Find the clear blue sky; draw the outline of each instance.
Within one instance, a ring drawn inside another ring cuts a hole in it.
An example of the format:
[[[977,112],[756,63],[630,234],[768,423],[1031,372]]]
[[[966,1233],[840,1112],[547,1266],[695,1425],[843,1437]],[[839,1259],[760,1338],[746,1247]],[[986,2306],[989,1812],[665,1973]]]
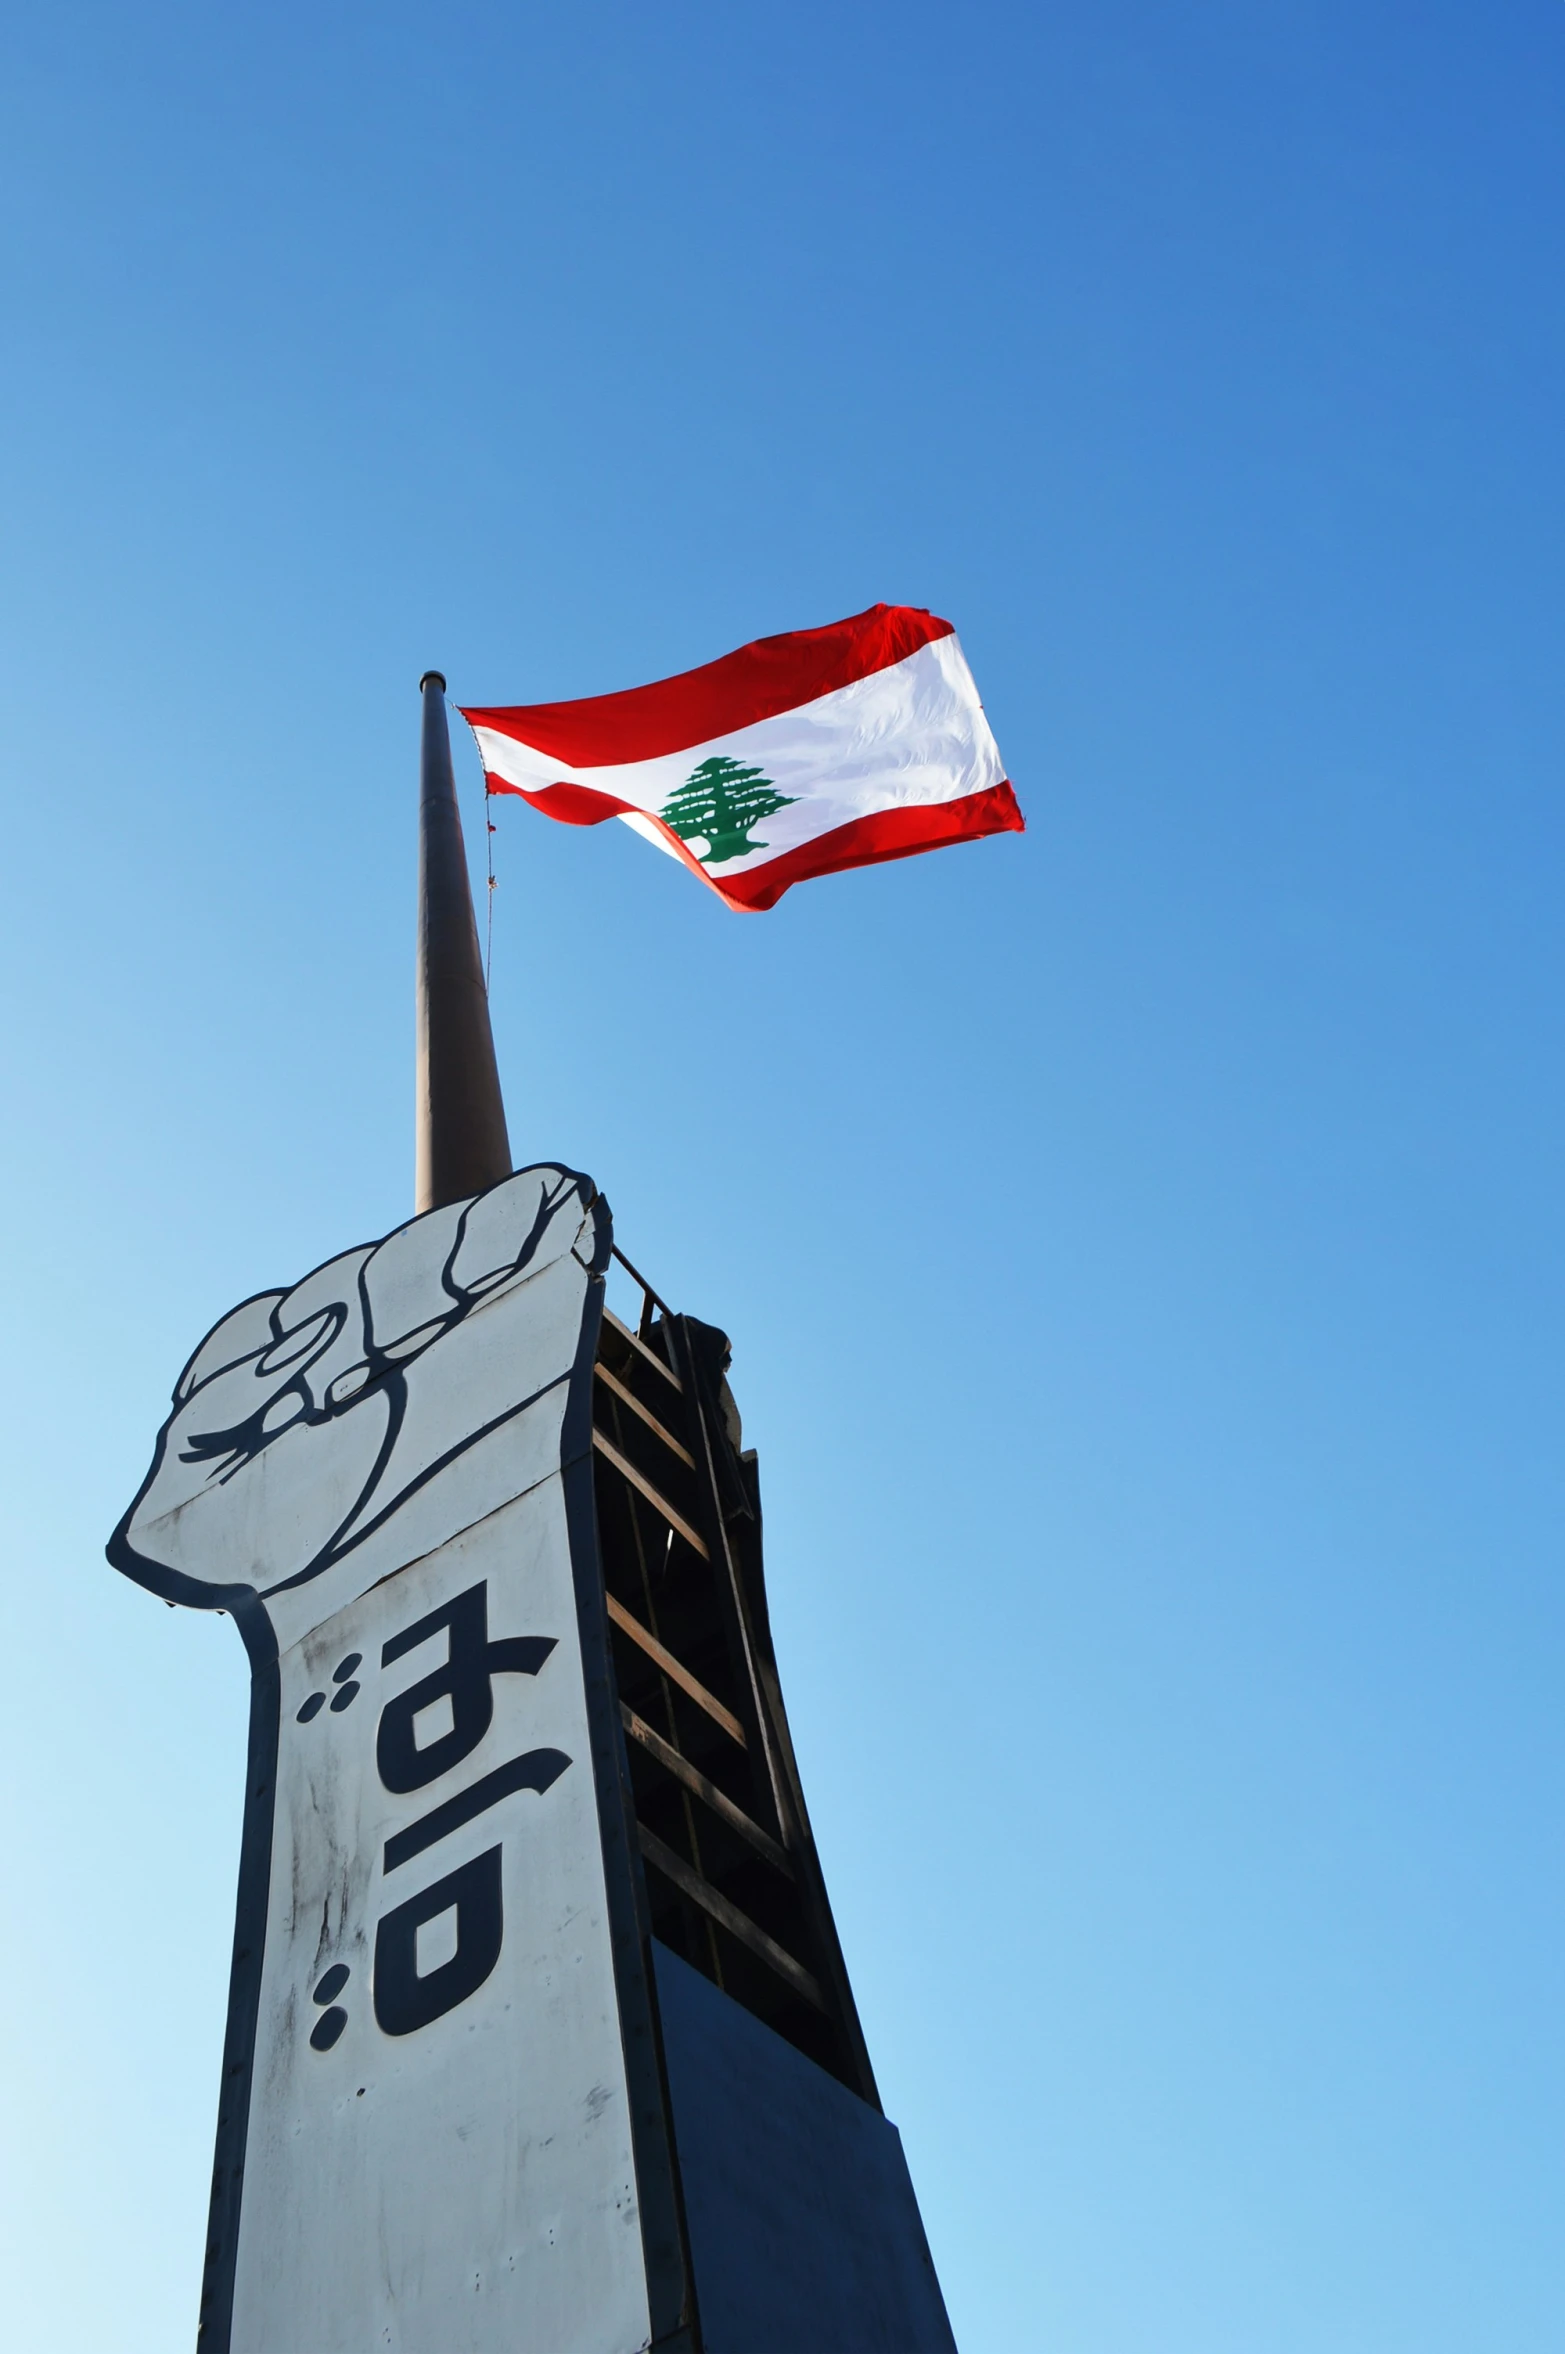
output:
[[[165,2354],[193,2337],[238,1838],[246,1672],[231,1625],[166,1611],[102,1563],[188,1346],[235,1300],[395,1224],[411,1207],[411,943],[418,673],[482,702],[617,689],[887,598],[955,619],[1030,821],[1029,834],[799,888],[774,915],[736,917],[621,827],[579,833],[500,807],[494,1013],[516,1148],[592,1171],[629,1251],[677,1303],[726,1326],[765,1484],[773,1607],[807,1788],[887,2110],[901,2123],[963,2354],[1558,2354],[1562,2281],[1561,978],[1565,19],[1538,0],[1496,10],[1349,0],[890,7],[80,6],[12,13],[0,110],[5,1071],[4,1807],[0,2339],[18,2354]],[[477,765],[458,747],[476,847]]]

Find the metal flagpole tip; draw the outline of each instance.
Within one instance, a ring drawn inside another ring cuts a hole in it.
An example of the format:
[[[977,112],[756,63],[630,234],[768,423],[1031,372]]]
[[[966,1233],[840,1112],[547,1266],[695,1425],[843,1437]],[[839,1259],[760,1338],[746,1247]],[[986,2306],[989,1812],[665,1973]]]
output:
[[[447,688],[447,682],[445,676],[437,670],[431,669],[423,674],[419,682],[420,693],[433,683],[443,694]]]

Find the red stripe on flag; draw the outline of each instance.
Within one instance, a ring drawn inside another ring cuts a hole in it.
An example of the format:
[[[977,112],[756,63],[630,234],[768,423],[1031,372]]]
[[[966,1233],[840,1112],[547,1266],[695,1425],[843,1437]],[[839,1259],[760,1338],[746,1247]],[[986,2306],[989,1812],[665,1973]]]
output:
[[[828,832],[725,884],[713,878],[716,889],[735,907],[758,912],[769,908],[797,881],[908,856],[1003,832],[1025,832],[1025,823],[1008,780],[993,787],[946,803],[913,805],[874,812]]]
[[[897,807],[870,814],[833,829],[742,874],[722,879],[710,872],[660,818],[604,792],[564,783],[529,792],[489,773],[487,783],[492,792],[514,794],[558,821],[586,827],[627,812],[651,817],[682,861],[732,907],[745,912],[767,911],[795,882],[874,863],[880,863],[1003,832],[1025,832],[1025,824],[1009,781],[948,802]]]
[[[813,701],[902,660],[953,631],[951,624],[920,609],[881,604],[837,624],[762,639],[690,672],[636,689],[573,701],[520,707],[460,707],[469,724],[495,729],[572,768],[591,768],[650,759],[689,748]]]

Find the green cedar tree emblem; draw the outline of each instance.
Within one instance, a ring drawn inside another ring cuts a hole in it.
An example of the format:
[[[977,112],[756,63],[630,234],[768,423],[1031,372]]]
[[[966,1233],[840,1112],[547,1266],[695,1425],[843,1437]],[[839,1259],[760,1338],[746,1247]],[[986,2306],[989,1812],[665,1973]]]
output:
[[[769,846],[748,839],[749,829],[765,817],[791,804],[796,797],[781,795],[759,768],[744,766],[724,754],[705,759],[663,805],[660,814],[671,830],[687,842],[702,839],[707,847],[697,854],[703,864],[714,865]]]

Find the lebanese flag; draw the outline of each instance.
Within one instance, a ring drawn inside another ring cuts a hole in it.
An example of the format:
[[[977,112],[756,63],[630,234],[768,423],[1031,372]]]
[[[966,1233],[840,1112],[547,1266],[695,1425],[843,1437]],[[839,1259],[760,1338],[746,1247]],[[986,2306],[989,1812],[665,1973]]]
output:
[[[572,702],[462,710],[477,739],[490,791],[519,795],[551,818],[585,826],[615,815],[687,866],[734,908],[758,911],[772,907],[791,885],[804,878],[897,858],[998,832],[1024,830],[1022,818],[952,625],[920,609],[879,605],[838,624],[759,640],[701,668],[641,688]]]

